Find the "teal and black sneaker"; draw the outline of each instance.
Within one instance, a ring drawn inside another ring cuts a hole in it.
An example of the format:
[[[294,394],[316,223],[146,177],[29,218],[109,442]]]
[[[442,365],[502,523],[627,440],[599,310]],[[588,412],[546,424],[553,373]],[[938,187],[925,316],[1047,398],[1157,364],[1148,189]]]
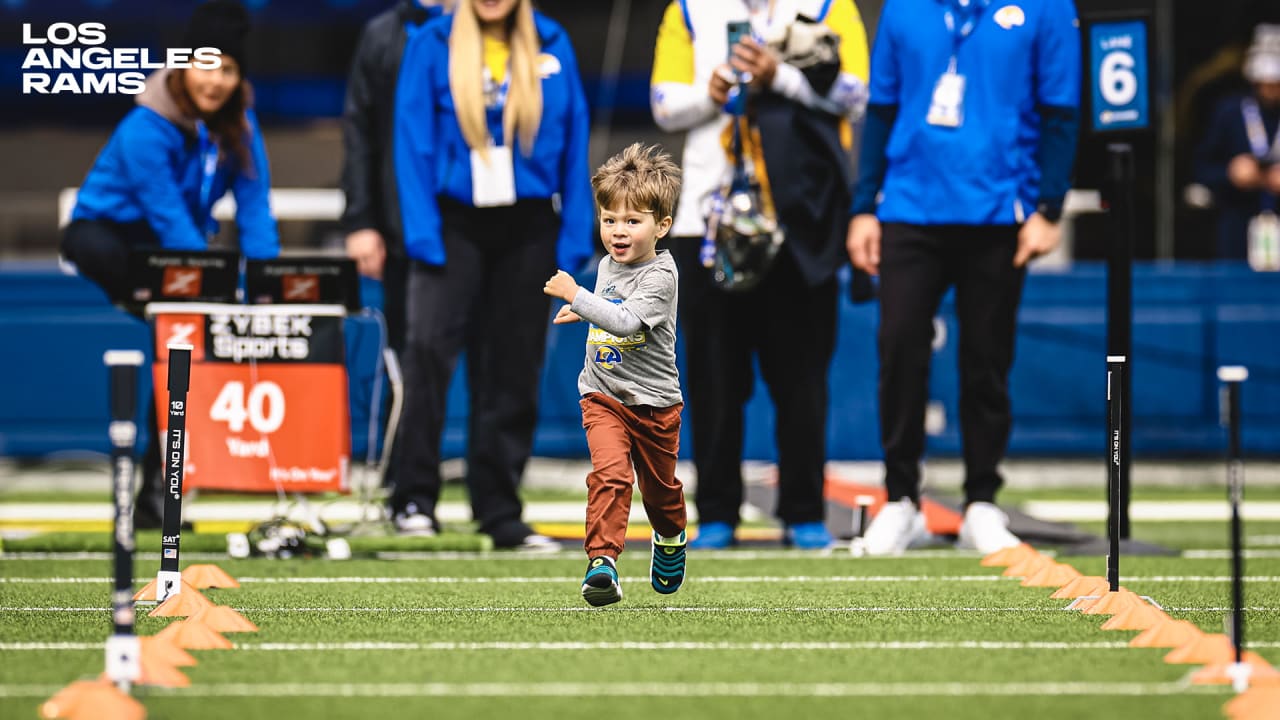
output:
[[[687,537],[683,530],[676,540],[664,540],[655,532],[653,536],[653,546],[650,571],[651,585],[655,591],[661,594],[672,594],[679,589],[685,577]]]
[[[599,607],[618,602],[622,599],[623,595],[614,561],[606,556],[598,556],[590,560],[581,590],[583,598],[592,606]]]

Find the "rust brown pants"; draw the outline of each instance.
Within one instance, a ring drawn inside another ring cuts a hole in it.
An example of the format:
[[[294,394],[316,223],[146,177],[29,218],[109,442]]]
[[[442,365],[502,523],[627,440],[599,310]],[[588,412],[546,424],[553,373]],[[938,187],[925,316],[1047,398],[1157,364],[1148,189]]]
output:
[[[638,484],[650,524],[659,535],[673,538],[686,528],[686,513],[682,483],[674,476],[678,453],[682,403],[666,408],[625,405],[613,398],[599,393],[588,393],[580,401],[593,469],[587,478],[588,496],[584,549],[589,557],[604,555],[616,559],[623,549],[633,495],[633,477]]]

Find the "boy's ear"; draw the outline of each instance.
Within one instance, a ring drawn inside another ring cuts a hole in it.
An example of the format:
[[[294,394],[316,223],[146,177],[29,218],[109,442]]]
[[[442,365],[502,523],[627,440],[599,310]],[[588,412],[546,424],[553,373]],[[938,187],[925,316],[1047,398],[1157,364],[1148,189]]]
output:
[[[673,224],[673,218],[669,215],[664,217],[658,222],[657,233],[657,238],[662,238],[666,236]]]

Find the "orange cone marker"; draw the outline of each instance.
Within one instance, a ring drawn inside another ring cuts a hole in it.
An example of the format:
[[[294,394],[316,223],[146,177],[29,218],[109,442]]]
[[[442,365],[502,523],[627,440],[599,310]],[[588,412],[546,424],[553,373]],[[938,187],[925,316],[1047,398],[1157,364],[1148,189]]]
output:
[[[1047,587],[1060,588],[1076,578],[1080,577],[1081,573],[1072,566],[1056,562],[1042,566],[1040,570],[1026,577],[1020,584],[1025,587]]]
[[[191,621],[203,624],[215,631],[222,633],[235,632],[256,632],[260,629],[242,614],[228,606],[212,605],[201,610],[189,618]]]
[[[1229,685],[1233,683],[1231,669],[1234,664],[1234,653],[1232,659],[1224,663],[1212,663],[1193,673],[1191,677],[1191,683],[1199,685]],[[1254,652],[1246,651],[1243,655],[1243,664],[1249,666],[1249,684],[1268,679],[1274,681],[1280,678],[1280,673],[1260,656]],[[1280,706],[1276,706],[1276,712],[1280,715]]]
[[[1170,620],[1169,615],[1149,604],[1142,602],[1118,612],[1101,626],[1101,630],[1145,630]]]
[[[1196,638],[1204,634],[1197,626],[1187,620],[1170,620],[1155,625],[1141,633],[1130,641],[1129,647],[1177,648],[1187,644]]]
[[[196,659],[180,647],[174,644],[167,639],[156,636],[139,637],[142,657],[150,657],[156,661],[175,667],[189,667],[197,665]]]
[[[986,556],[982,559],[980,564],[985,567],[1006,567],[1014,564],[1022,560],[1029,554],[1037,552],[1028,544],[1022,543],[1019,545],[999,550]]]
[[[1034,550],[1017,563],[1009,566],[1003,571],[1002,575],[1008,577],[1028,577],[1047,565],[1054,563],[1053,559]]]
[[[1128,608],[1145,603],[1139,596],[1123,587],[1116,591],[1108,591],[1095,600],[1083,601],[1078,607],[1085,615],[1114,615]]]
[[[179,621],[171,624],[155,636],[184,649],[202,650],[207,649],[230,649],[234,646],[229,640],[211,628],[203,624],[185,621]]]
[[[1235,652],[1231,640],[1224,634],[1203,634],[1184,645],[1174,649],[1164,656],[1164,662],[1171,664],[1199,664],[1203,665],[1233,661]]]
[[[187,567],[181,574],[183,581],[198,589],[217,588],[239,588],[240,586],[237,580],[215,565],[211,564],[195,564]]]
[[[1109,582],[1101,576],[1080,576],[1069,582],[1049,597],[1056,599],[1075,599],[1080,597],[1101,595],[1109,590]]]
[[[184,581],[182,590],[161,603],[148,614],[149,617],[189,617],[205,607],[214,604],[197,590]]]

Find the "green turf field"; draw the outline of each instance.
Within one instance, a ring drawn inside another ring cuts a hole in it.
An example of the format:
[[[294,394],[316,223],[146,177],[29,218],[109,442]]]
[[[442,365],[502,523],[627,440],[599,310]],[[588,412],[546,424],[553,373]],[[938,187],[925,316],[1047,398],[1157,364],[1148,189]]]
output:
[[[1230,694],[1226,688],[1192,687],[1183,682],[1193,667],[1162,663],[1163,650],[1126,648],[1134,632],[1101,631],[1103,618],[1069,611],[1045,589],[1024,588],[971,556],[943,550],[895,559],[855,559],[840,551],[827,556],[768,548],[690,555],[689,581],[676,596],[659,596],[647,587],[647,547],[635,546],[620,561],[625,599],[620,605],[592,610],[578,594],[584,560],[574,551],[552,556],[457,553],[398,560],[216,560],[243,583],[240,589],[206,591],[211,600],[239,609],[262,628],[259,633],[231,635],[235,650],[196,651],[188,690],[135,689],[153,718],[465,718],[662,717],[787,718],[821,717],[1070,718],[1216,718]],[[109,621],[107,557],[16,552],[11,542],[0,560],[0,718],[35,717],[38,704],[68,682],[100,673]],[[1211,552],[1186,557],[1125,559],[1125,585],[1208,631],[1220,632],[1229,598],[1228,561]],[[1247,562],[1248,637],[1267,660],[1280,659],[1280,555],[1273,546]],[[1223,523],[1136,524],[1134,537],[1194,550],[1224,549],[1228,537]],[[1246,531],[1265,544],[1280,534],[1280,523],[1255,522]],[[1101,558],[1062,558],[1088,574],[1103,572]],[[171,621],[139,615],[138,633],[152,635]],[[135,565],[140,582],[155,572],[157,559],[148,552]],[[206,562],[218,556],[189,553],[184,562]]]

